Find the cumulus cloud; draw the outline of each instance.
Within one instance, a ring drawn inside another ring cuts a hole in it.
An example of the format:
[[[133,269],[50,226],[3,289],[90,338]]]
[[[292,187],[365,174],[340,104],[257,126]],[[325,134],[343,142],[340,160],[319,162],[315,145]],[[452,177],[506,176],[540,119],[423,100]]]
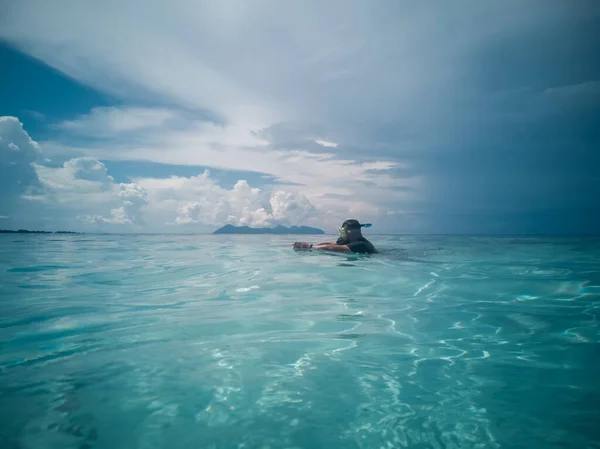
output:
[[[293,219],[294,224],[301,224],[306,219],[316,212],[315,208],[310,202],[306,196],[296,193],[281,191],[276,191],[271,196],[269,201],[271,214],[274,220],[280,221]]]
[[[240,180],[230,189],[222,188],[206,171],[201,175],[189,177],[153,178],[140,178],[131,183],[112,183],[108,192],[103,192],[102,181],[86,181],[92,183],[86,190],[78,187],[79,180],[73,176],[69,178],[65,176],[64,168],[37,167],[43,174],[42,181],[49,190],[49,195],[56,192],[56,184],[50,181],[58,178],[62,180],[61,196],[45,196],[44,201],[62,205],[65,211],[87,225],[120,225],[133,230],[138,230],[150,223],[150,229],[157,231],[178,231],[172,225],[186,226],[201,230],[208,230],[227,223],[260,227],[282,224],[303,224],[316,217],[316,209],[303,194],[280,191],[273,192],[251,187],[246,181]],[[75,159],[67,162],[67,166],[82,165]],[[88,198],[87,208],[75,206]],[[86,210],[105,211],[107,213],[80,213]],[[92,165],[87,157],[85,165]],[[94,161],[98,165],[105,166],[100,161]]]
[[[64,163],[63,167],[72,174],[73,178],[94,182],[98,182],[104,184],[111,183],[115,180],[109,175],[105,165],[94,158],[88,157],[81,157],[72,159]]]
[[[120,189],[119,196],[123,199],[128,209],[132,212],[136,211],[142,206],[147,203],[147,190],[134,183],[126,184],[120,183]]]
[[[85,157],[83,158],[74,158],[67,161],[60,167],[52,167],[36,164],[35,169],[43,188],[44,197],[46,201],[61,203],[66,205],[70,204],[74,207],[85,206],[85,204],[79,204],[85,196],[89,202],[98,202],[115,196],[113,178],[108,173],[104,164],[94,158]]]
[[[262,189],[250,186],[246,180],[240,180],[230,189],[220,186],[207,170],[198,176],[161,178],[138,178],[129,183],[117,183],[108,171],[104,163],[90,156],[71,158],[58,167],[50,167],[34,161],[41,151],[38,144],[31,140],[17,119],[0,118],[0,135],[2,146],[2,166],[9,174],[9,168],[18,169],[19,176],[11,179],[26,187],[35,184],[38,188],[35,195],[23,188],[16,191],[22,195],[15,200],[17,216],[29,218],[28,224],[36,217],[42,216],[54,221],[54,225],[69,229],[134,230],[146,229],[154,231],[176,230],[181,227],[209,230],[227,223],[259,227],[280,224],[303,224],[317,219],[317,209],[304,194],[280,189]],[[2,181],[7,183],[7,178],[3,176]]]
[[[118,197],[123,201],[121,206],[110,210],[110,216],[108,217],[97,215],[78,216],[79,219],[87,223],[103,223],[121,225],[144,225],[144,220],[142,214],[142,209],[147,203],[147,190],[134,183],[127,184],[121,183],[119,187]],[[104,165],[98,161],[96,162],[104,167]]]
[[[316,216],[316,210],[306,197],[300,194],[281,191],[271,192],[252,187],[244,180],[238,181],[232,189],[221,188],[210,176],[207,171],[201,175],[189,177],[173,177],[165,179],[144,178],[129,184],[120,184],[118,196],[122,203],[119,207],[112,208],[108,216],[98,215],[85,215],[77,217],[84,222],[91,224],[134,225],[143,225],[148,221],[152,221],[155,228],[167,229],[168,224],[183,225],[200,225],[201,229],[218,227],[226,223],[259,227],[272,226],[278,224],[303,224]]]
[[[198,223],[200,217],[202,213],[202,207],[199,203],[194,202],[181,205],[179,209],[179,214],[174,221],[178,224],[184,224]]]
[[[317,210],[303,194],[281,191],[267,191],[257,188],[253,188],[244,180],[240,180],[230,189],[221,188],[210,176],[207,170],[202,175],[188,178],[174,177],[167,179],[147,179],[138,181],[150,191],[150,196],[159,200],[168,198],[170,202],[177,204],[178,215],[175,219],[175,224],[184,225],[200,223],[215,226],[219,226],[225,223],[258,227],[278,225],[296,225],[306,223],[317,218]]]
[[[0,117],[0,213],[9,216],[18,204],[22,195],[34,195],[40,187],[38,176],[35,169],[34,164],[40,153],[39,145],[34,142],[23,128],[22,124],[16,117]]]

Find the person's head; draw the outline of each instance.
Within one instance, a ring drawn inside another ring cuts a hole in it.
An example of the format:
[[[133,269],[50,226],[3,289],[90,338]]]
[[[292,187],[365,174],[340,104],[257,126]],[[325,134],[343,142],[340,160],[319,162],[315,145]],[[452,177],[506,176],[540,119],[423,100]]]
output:
[[[350,241],[350,242],[358,240],[362,238],[362,234],[361,230],[362,226],[357,220],[353,219],[349,219],[344,222],[340,228],[340,239],[346,241]]]

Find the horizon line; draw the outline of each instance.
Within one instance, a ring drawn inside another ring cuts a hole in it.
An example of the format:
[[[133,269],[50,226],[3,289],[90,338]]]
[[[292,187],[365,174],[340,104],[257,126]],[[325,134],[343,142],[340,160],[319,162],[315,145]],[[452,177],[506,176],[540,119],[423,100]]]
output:
[[[123,232],[101,231],[67,231],[63,230],[53,231],[49,230],[5,229],[0,229],[0,234],[47,234],[80,235],[184,235],[188,236],[193,235],[239,236],[273,236],[296,235],[312,235],[316,236],[329,235],[336,235],[334,233],[314,234],[216,234],[214,232]],[[478,232],[472,233],[446,233],[442,232],[432,233],[368,233],[372,236],[477,236],[516,237],[520,236],[535,237],[600,237],[600,233],[482,233]],[[251,228],[254,229],[263,229],[261,228]]]

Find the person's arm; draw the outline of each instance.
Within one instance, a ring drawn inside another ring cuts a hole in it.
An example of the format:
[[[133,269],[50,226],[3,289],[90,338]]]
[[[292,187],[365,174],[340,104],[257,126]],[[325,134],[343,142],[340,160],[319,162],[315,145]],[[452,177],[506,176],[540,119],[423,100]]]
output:
[[[349,252],[350,248],[345,245],[340,245],[335,243],[327,242],[315,244],[311,244],[304,242],[295,242],[292,247],[297,250],[313,250],[311,249],[339,252]]]
[[[341,252],[351,252],[350,248],[346,245],[341,245],[334,243],[319,243],[321,244],[314,245],[313,244],[312,249],[324,250],[328,251]]]
[[[311,249],[314,247],[322,245],[336,245],[336,243],[332,242],[324,242],[316,244],[312,244],[305,242],[294,242],[293,247],[293,248],[298,249]]]

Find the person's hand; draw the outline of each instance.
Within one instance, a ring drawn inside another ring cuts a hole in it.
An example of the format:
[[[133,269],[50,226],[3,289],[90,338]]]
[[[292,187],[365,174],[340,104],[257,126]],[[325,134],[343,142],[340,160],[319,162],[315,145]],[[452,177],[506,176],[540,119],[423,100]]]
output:
[[[309,249],[313,246],[312,245],[306,242],[296,242],[293,244],[293,248],[297,250],[302,249]]]

